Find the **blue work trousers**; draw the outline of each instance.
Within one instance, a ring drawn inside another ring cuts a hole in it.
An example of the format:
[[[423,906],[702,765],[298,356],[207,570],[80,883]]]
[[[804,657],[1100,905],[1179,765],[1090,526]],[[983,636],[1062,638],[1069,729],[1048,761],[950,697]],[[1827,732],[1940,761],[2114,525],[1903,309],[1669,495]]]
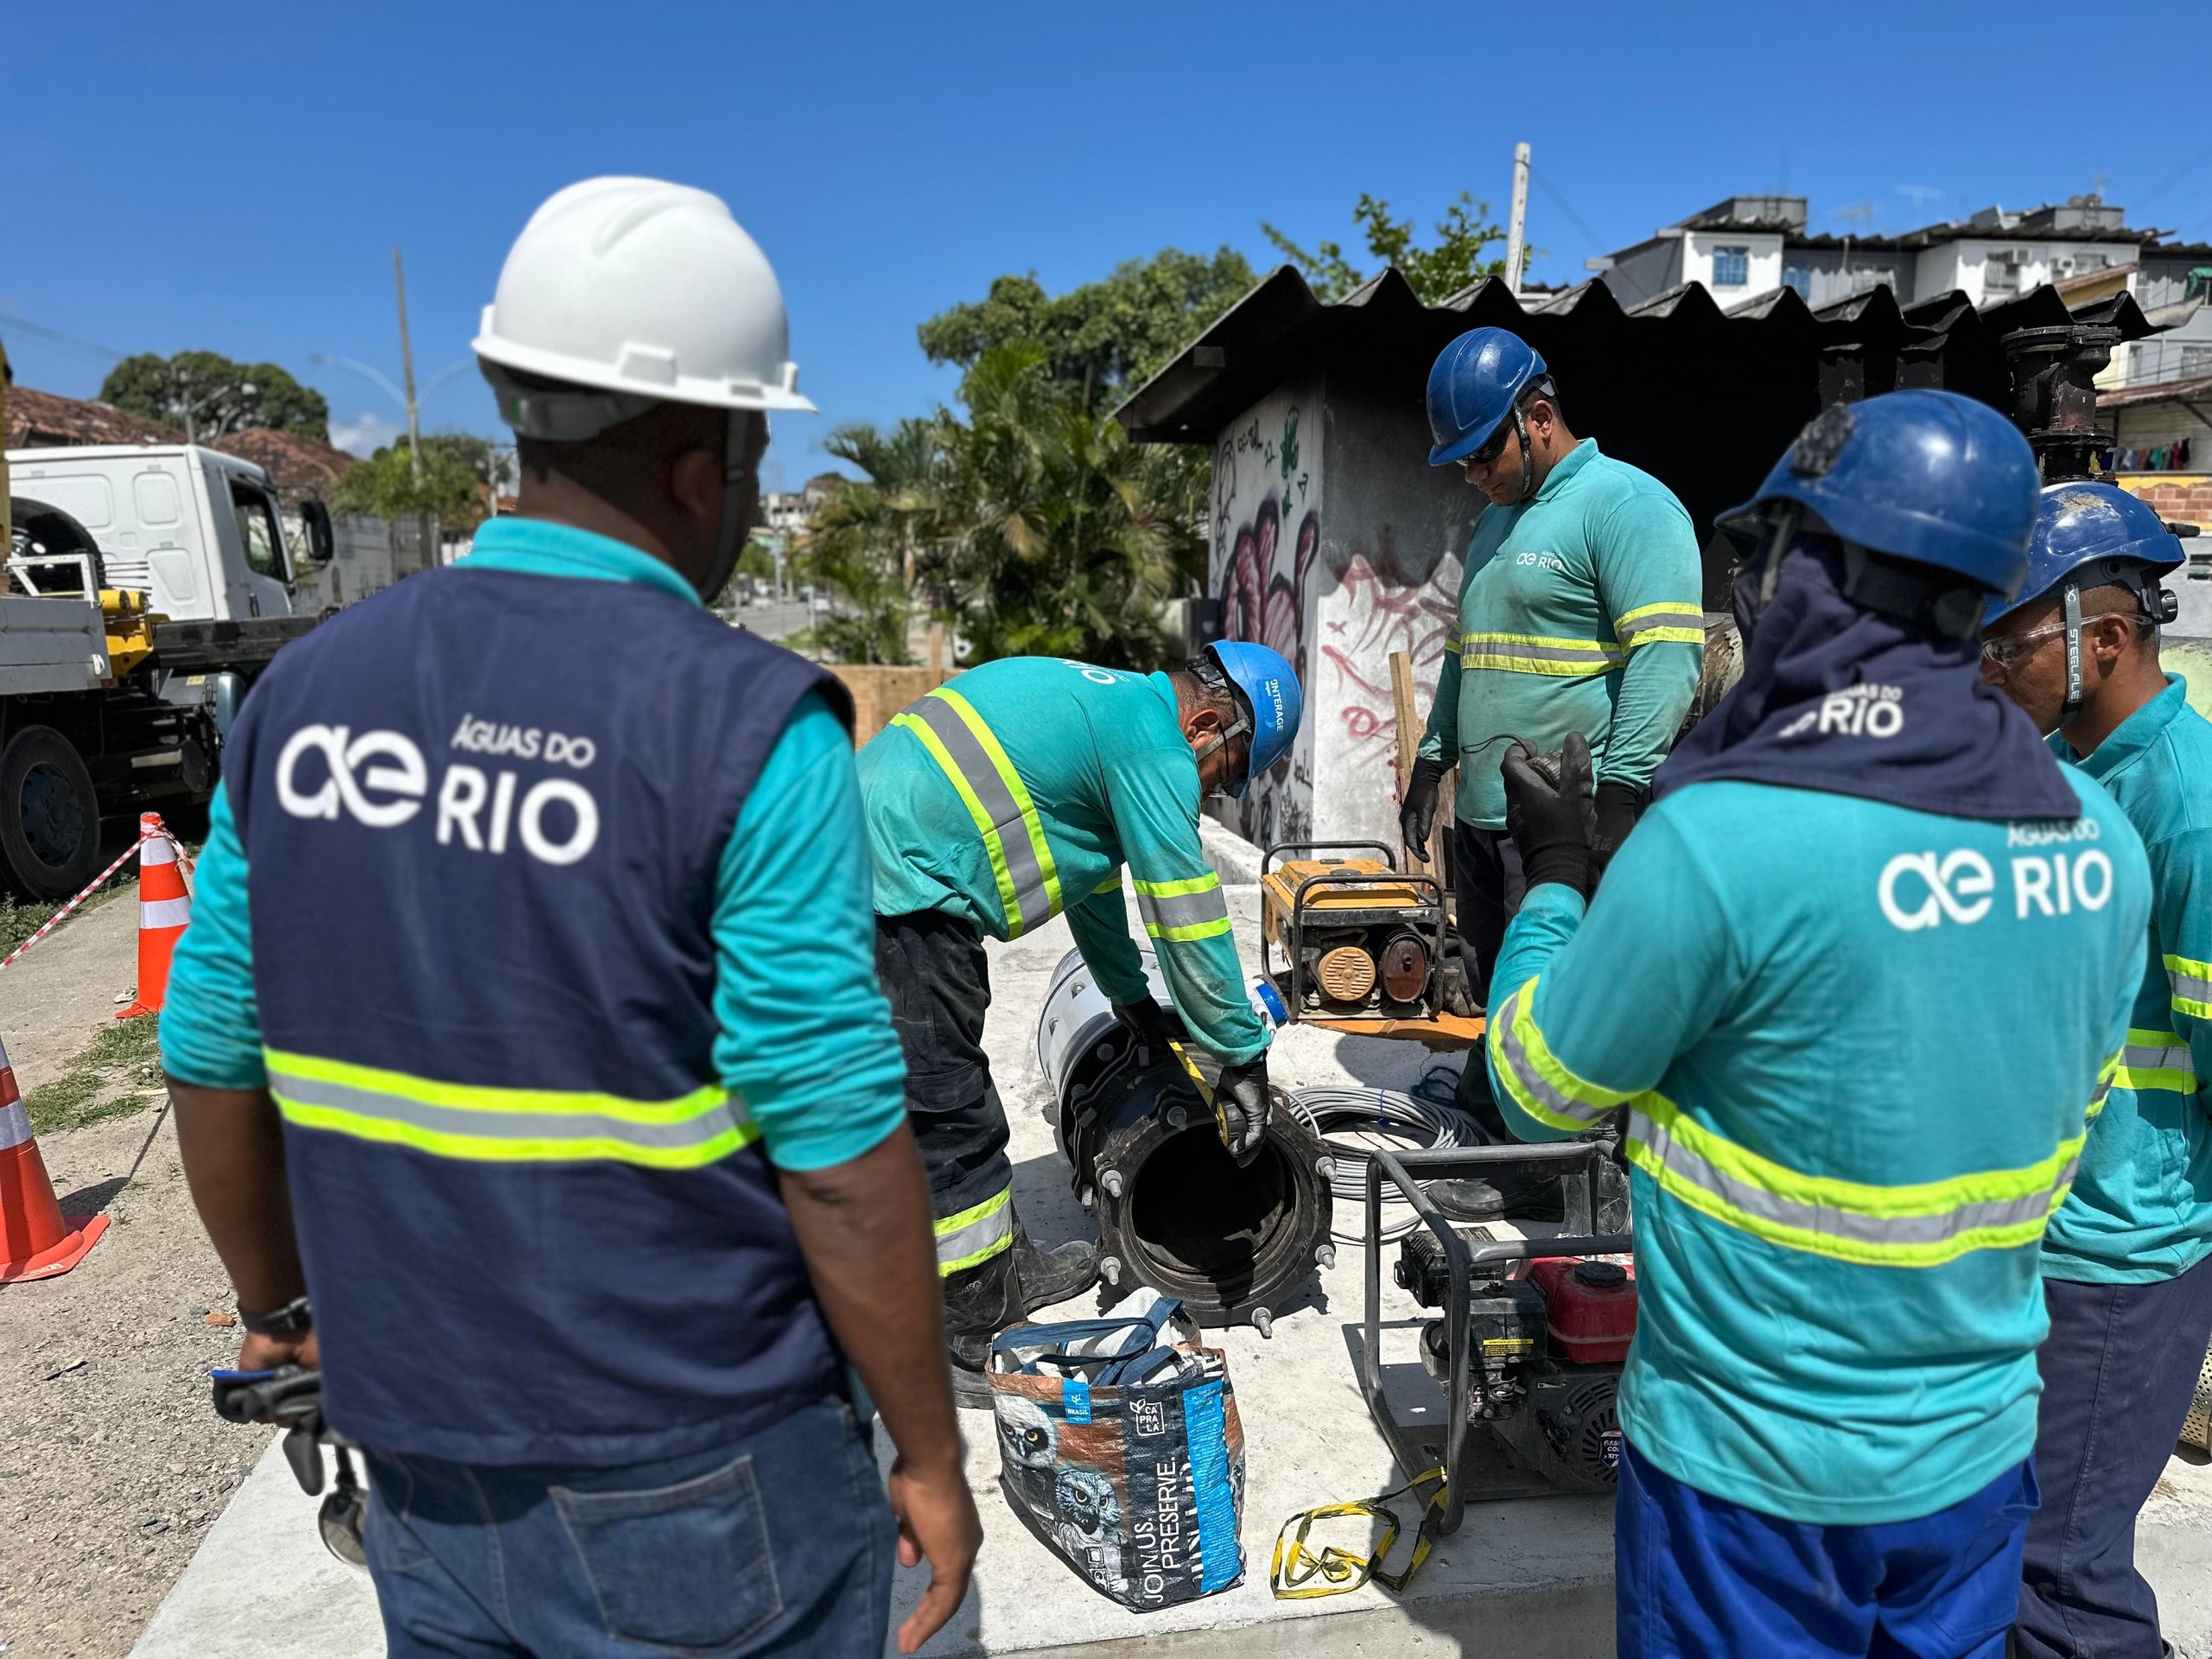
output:
[[[2158,1659],[2163,1650],[2156,1597],[2133,1561],[2136,1519],[2174,1450],[2212,1334],[2212,1258],[2173,1278],[2144,1284],[2107,1285],[2044,1281],[2050,1331],[2037,1357],[2043,1384],[2035,1465],[2048,1502],[2028,1531],[2016,1647],[2024,1659]]]
[[[868,1443],[846,1402],[827,1400],[804,1408],[740,1443],[685,1457],[614,1467],[474,1465],[371,1451],[366,1456],[372,1488],[364,1538],[392,1659],[639,1659],[679,1654],[699,1659],[776,1655],[827,1659],[880,1659],[887,1628],[896,1531]]]
[[[1827,1525],[1787,1521],[1711,1496],[1666,1474],[1624,1444],[1616,1516],[1617,1651],[1624,1659],[2001,1659],[2018,1596],[2022,1542],[2038,1495],[2031,1465],[2024,1460],[1968,1498],[1921,1519],[1869,1525]]]

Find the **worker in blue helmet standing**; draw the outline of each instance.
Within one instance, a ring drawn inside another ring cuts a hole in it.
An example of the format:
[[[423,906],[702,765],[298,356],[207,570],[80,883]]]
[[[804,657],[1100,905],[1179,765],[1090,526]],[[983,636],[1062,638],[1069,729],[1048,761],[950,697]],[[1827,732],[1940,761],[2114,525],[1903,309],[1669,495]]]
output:
[[[1507,830],[1500,771],[1507,744],[1516,736],[1552,751],[1573,731],[1587,738],[1596,760],[1600,868],[1629,830],[1694,697],[1703,648],[1700,547],[1685,509],[1662,483],[1569,431],[1545,359],[1511,332],[1486,327],[1460,334],[1436,359],[1427,386],[1434,466],[1456,465],[1487,499],[1466,552],[1457,619],[1402,803],[1401,829],[1408,849],[1425,857],[1443,776],[1459,766],[1452,863],[1459,935],[1469,955],[1470,984],[1485,984],[1526,883],[1520,855]],[[1462,1101],[1495,1131],[1503,1128],[1484,1088],[1484,1067],[1471,1064],[1464,1075]]]
[[[2035,1463],[2044,1503],[2028,1534],[2016,1645],[2030,1659],[2081,1654],[2152,1659],[2162,1651],[2156,1597],[2133,1562],[2135,1517],[2161,1474],[2185,1418],[2212,1332],[2212,725],[2188,706],[2183,680],[2160,668],[2158,631],[2178,609],[2158,580],[2183,562],[2183,547],[2151,507],[2113,485],[2082,480],[2044,490],[2024,582],[2015,600],[1991,601],[1984,641],[1984,678],[2003,688],[2062,756],[2098,780],[2118,801],[2146,846],[2154,891],[2149,938],[2119,1072],[2089,1134],[2073,1190],[2052,1219],[2041,1263],[2051,1332],[2038,1355],[2044,1390]]]
[[[1616,1580],[1622,1656],[2001,1656],[2015,1614],[2023,1540],[2036,1503],[2037,1355],[2046,1326],[2038,1249],[2120,1059],[2141,981],[2151,872],[2128,819],[2096,781],[2060,765],[2022,711],[1980,681],[1982,609],[2020,586],[2039,483],[2028,443],[1995,410],[1951,393],[1909,390],[1830,409],[1806,429],[1733,523],[1756,539],[1732,594],[1747,652],[1743,679],[1660,768],[1652,806],[1592,898],[1592,760],[1579,735],[1567,740],[1556,779],[1518,745],[1504,761],[1505,810],[1530,883],[1491,986],[1493,1081],[1516,1131],[1541,1140],[1580,1134],[1622,1109],[1637,1236],[1639,1325],[1621,1383]]]
[[[918,700],[862,749],[858,761],[875,871],[877,967],[906,1050],[908,1112],[930,1176],[957,1399],[971,1407],[989,1403],[982,1372],[995,1333],[1096,1281],[1096,1249],[1086,1242],[1038,1249],[1013,1210],[1007,1125],[982,1043],[989,994],[983,938],[1022,938],[1060,913],[1119,1019],[1160,1056],[1185,1033],[1222,1065],[1215,1095],[1229,1151],[1241,1164],[1256,1156],[1268,1121],[1267,1028],[1246,995],[1225,899],[1199,840],[1198,810],[1206,794],[1237,795],[1290,750],[1302,713],[1301,689],[1288,663],[1263,645],[1223,641],[1173,673],[1141,674],[1059,658],[1013,658],[982,664]],[[1129,929],[1120,883],[1123,865],[1180,1026],[1154,1000]]]

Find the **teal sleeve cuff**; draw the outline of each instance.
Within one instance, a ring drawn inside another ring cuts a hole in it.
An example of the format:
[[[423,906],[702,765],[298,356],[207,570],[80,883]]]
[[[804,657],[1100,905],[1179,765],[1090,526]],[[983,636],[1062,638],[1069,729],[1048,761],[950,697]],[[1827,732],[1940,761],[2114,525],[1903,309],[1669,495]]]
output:
[[[1128,933],[1127,911],[1122,894],[1117,874],[1115,885],[1086,896],[1065,910],[1073,939],[1102,991],[1116,1005],[1134,1004],[1152,997],[1138,949]]]
[[[717,957],[715,1062],[721,1079],[740,1094],[773,1163],[803,1172],[848,1162],[874,1148],[905,1120],[903,1057],[874,969],[871,862],[849,737],[823,697],[810,692],[797,707],[745,803],[718,869],[713,926]]]
[[[176,945],[160,1027],[161,1058],[167,1074],[179,1082],[204,1088],[247,1090],[265,1087],[266,1077],[254,982],[249,923],[246,860],[228,805],[226,788],[218,787],[211,806],[208,835],[196,865],[192,919]]]

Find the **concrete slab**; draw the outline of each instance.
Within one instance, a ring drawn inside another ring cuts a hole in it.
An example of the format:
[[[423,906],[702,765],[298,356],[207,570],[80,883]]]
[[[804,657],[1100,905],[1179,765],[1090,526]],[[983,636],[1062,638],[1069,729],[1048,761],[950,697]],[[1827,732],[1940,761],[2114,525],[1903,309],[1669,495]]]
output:
[[[989,1535],[969,1600],[925,1652],[933,1658],[1049,1649],[1069,1656],[1280,1654],[1362,1659],[1380,1643],[1394,1652],[1504,1651],[1520,1659],[1583,1659],[1612,1651],[1611,1507],[1602,1499],[1560,1497],[1472,1507],[1461,1533],[1440,1544],[1404,1601],[1372,1586],[1337,1599],[1277,1603],[1266,1586],[1270,1550],[1281,1522],[1297,1510],[1377,1495],[1403,1482],[1363,1404],[1354,1374],[1362,1304],[1360,1253],[1348,1245],[1303,1306],[1277,1313],[1272,1341],[1247,1327],[1216,1333],[1228,1357],[1247,1438],[1246,1580],[1205,1601],[1139,1616],[1092,1592],[1014,1521],[997,1488],[999,1458],[988,1415],[964,1413],[969,1472]],[[367,1581],[322,1553],[313,1510],[272,1447],[133,1651],[141,1659],[371,1659],[383,1651]],[[1045,1115],[1052,1103],[1033,1056],[1034,1026],[1050,973],[1071,943],[1058,922],[1033,938],[990,950],[994,1002],[987,1046],[1012,1122],[1017,1203],[1033,1235],[1046,1244],[1088,1232]],[[2185,1653],[2212,1645],[2212,1478],[2177,1464],[2145,1523],[2143,1552]],[[1292,1027],[1281,1033],[1270,1072],[1285,1087],[1351,1082],[1405,1089],[1432,1061],[1418,1046]],[[1251,957],[1257,940],[1256,865],[1239,842],[1220,858],[1239,940]],[[1416,1306],[1392,1287],[1385,1309],[1384,1361],[1418,1390]],[[922,1573],[899,1573],[893,1624],[919,1598]],[[1330,1541],[1363,1550],[1371,1539],[1346,1522]],[[1338,1227],[1350,1236],[1357,1220],[1340,1205]]]

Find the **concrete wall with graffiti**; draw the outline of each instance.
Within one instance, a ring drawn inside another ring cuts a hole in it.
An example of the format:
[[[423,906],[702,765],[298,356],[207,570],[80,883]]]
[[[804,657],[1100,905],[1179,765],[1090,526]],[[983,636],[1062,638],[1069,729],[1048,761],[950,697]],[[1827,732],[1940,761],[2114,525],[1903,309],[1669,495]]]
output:
[[[1224,637],[1265,644],[1291,661],[1302,686],[1312,687],[1313,582],[1322,526],[1322,424],[1319,382],[1282,388],[1248,410],[1216,439],[1213,461],[1210,586],[1220,601]],[[1255,783],[1242,801],[1220,801],[1214,809],[1225,824],[1257,845],[1311,837],[1314,832],[1314,710],[1309,689],[1306,716],[1292,753]]]
[[[1431,436],[1418,402],[1389,397],[1331,378],[1325,389],[1331,500],[1316,575],[1315,672],[1306,717],[1314,726],[1319,835],[1398,844],[1397,730],[1389,658],[1402,650],[1412,658],[1418,716],[1425,721],[1456,614],[1464,550],[1484,499],[1453,467],[1432,468],[1426,463]]]
[[[1283,388],[1247,411],[1216,440],[1211,583],[1222,605],[1225,635],[1268,644],[1294,663],[1306,692],[1305,718],[1293,757],[1256,783],[1244,801],[1217,808],[1224,822],[1256,844],[1312,838],[1378,840],[1396,848],[1395,723],[1389,661],[1393,652],[1408,651],[1414,666],[1419,711],[1425,716],[1455,614],[1462,552],[1482,500],[1453,470],[1427,467],[1427,431],[1419,406],[1333,380]]]

